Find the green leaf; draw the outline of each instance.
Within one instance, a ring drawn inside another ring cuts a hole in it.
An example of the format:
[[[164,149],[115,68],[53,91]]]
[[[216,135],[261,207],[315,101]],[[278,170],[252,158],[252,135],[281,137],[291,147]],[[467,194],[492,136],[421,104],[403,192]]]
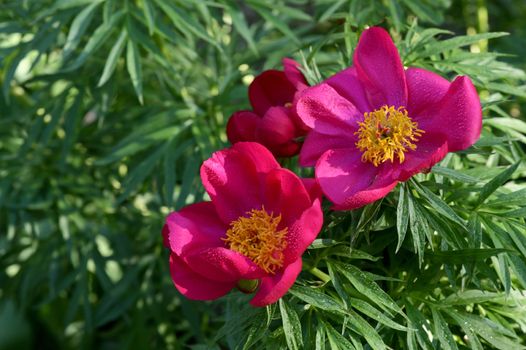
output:
[[[148,28],[149,35],[151,36],[153,35],[155,31],[155,27],[154,10],[151,3],[150,4],[150,0],[142,0],[142,5]]]
[[[482,318],[478,316],[465,313],[455,312],[444,309],[448,314],[452,318],[460,325],[464,325],[480,336],[495,348],[503,350],[518,349],[524,349],[524,346],[520,345],[514,333],[500,326],[486,318]]]
[[[125,199],[152,173],[153,169],[163,155],[167,148],[170,144],[170,142],[166,142],[160,146],[131,171],[125,179],[123,185],[123,193],[118,197],[117,202],[121,202]]]
[[[414,307],[410,302],[406,303],[406,308],[407,316],[409,320],[409,327],[417,331],[410,330],[408,333],[414,334],[418,343],[422,349],[434,349],[430,341],[426,332],[426,329],[429,330],[429,326],[425,317],[415,306]]]
[[[431,260],[436,261],[440,261],[445,263],[454,264],[464,264],[469,262],[473,262],[482,261],[490,257],[495,256],[499,254],[506,253],[512,253],[513,251],[508,249],[496,248],[489,248],[487,249],[463,249],[448,251],[442,251],[428,252],[427,254]]]
[[[487,198],[509,179],[519,166],[520,162],[517,162],[509,167],[487,183],[482,187],[477,203],[477,206],[481,205]]]
[[[511,129],[519,132],[526,135],[526,123],[522,120],[515,118],[510,118],[500,117],[498,118],[492,118],[484,120],[484,124],[498,128],[506,132]]]
[[[422,212],[418,203],[411,193],[408,190],[407,194],[409,217],[409,221],[411,232],[411,236],[413,240],[414,251],[418,254],[418,260],[420,266],[423,262],[426,238],[430,233],[427,221]]]
[[[459,291],[454,294],[449,295],[448,297],[440,301],[441,304],[452,305],[459,305],[476,304],[483,303],[487,301],[493,300],[501,296],[500,294],[486,291],[482,290],[465,290],[463,291]]]
[[[381,289],[375,281],[371,279],[364,273],[354,266],[347,264],[337,263],[333,265],[340,271],[343,276],[347,278],[356,289],[365,296],[377,304],[391,310],[403,315],[403,313],[399,306],[394,302],[390,296]]]
[[[166,14],[170,19],[175,26],[184,34],[188,32],[193,34],[198,37],[206,41],[219,49],[222,49],[219,45],[214,39],[210,37],[206,31],[199,22],[198,22],[191,16],[182,12],[180,8],[171,2],[166,0],[154,0],[159,6]]]
[[[301,44],[297,37],[287,24],[281,20],[276,16],[264,8],[254,3],[250,4],[258,14],[259,13],[265,20],[273,25],[277,29],[290,39],[297,45]]]
[[[405,238],[408,226],[409,220],[409,210],[407,200],[408,202],[406,191],[406,184],[404,183],[399,186],[400,189],[398,202],[397,207],[397,213],[396,224],[398,237],[398,241],[397,246],[395,251],[398,252]]]
[[[440,213],[444,216],[460,225],[460,226],[465,227],[465,221],[459,217],[454,210],[439,197],[432,192],[424,186],[419,185],[417,182],[412,179],[411,182],[420,194],[426,199],[433,209]]]
[[[251,318],[251,325],[248,331],[247,338],[243,347],[243,350],[247,350],[252,349],[255,344],[263,337],[265,336],[265,333],[268,328],[269,323],[266,322],[267,318],[267,312],[258,312],[255,316]],[[301,334],[301,327],[300,332]]]
[[[324,238],[317,238],[319,239],[315,239],[309,246],[308,249],[320,249],[335,246],[343,243],[339,242],[332,239]]]
[[[295,285],[288,291],[293,295],[307,303],[319,309],[327,311],[331,311],[339,313],[344,313],[345,311],[340,303],[335,300],[326,294],[322,293],[315,289],[308,287]]]
[[[114,28],[120,20],[124,14],[124,9],[114,13],[108,23],[103,23],[95,30],[85,46],[82,51],[73,62],[65,67],[63,71],[72,71],[78,68],[83,65],[93,52],[95,52],[108,38],[112,32]]]
[[[516,87],[512,85],[492,82],[485,85],[489,90],[493,90],[502,92],[508,94],[518,96],[526,99],[526,89],[523,87]],[[509,119],[513,124],[520,125],[523,130],[526,128],[526,123],[519,119]],[[502,117],[497,119],[503,119]]]
[[[299,318],[295,310],[289,306],[287,304],[283,299],[279,299],[279,304],[282,320],[286,342],[289,349],[296,350],[303,348],[301,325]]]
[[[526,188],[519,190],[507,194],[499,195],[493,200],[492,201],[487,204],[489,205],[495,206],[508,205],[518,205],[526,203]]]
[[[453,180],[465,183],[472,184],[478,183],[479,181],[477,178],[467,175],[459,171],[435,165],[432,169],[432,173],[433,173],[447,177]]]
[[[437,335],[441,345],[443,349],[448,350],[458,350],[458,347],[456,343],[449,327],[442,316],[439,311],[434,308],[431,308],[434,326],[434,334]]]
[[[101,2],[95,1],[88,6],[83,9],[74,19],[70,27],[66,41],[63,50],[63,60],[66,60],[69,56],[77,47],[90,24],[96,9]]]
[[[347,326],[362,335],[366,340],[373,350],[382,350],[387,349],[387,347],[380,336],[377,332],[368,322],[355,312],[349,309],[348,313],[350,317]]]
[[[100,79],[97,86],[99,87],[105,84],[110,78],[115,70],[117,62],[121,55],[125,45],[127,34],[125,29],[123,29],[118,39],[111,50],[106,61],[101,78]]]
[[[407,327],[404,326],[397,323],[384,314],[367,302],[360,299],[354,298],[349,298],[350,303],[352,308],[354,308],[359,311],[371,318],[391,328],[402,331],[408,331]]]
[[[325,328],[325,332],[329,341],[332,350],[355,350],[355,348],[352,343],[347,340],[344,336],[336,331],[330,324],[326,323],[324,324]]]
[[[142,67],[138,49],[137,50],[137,46],[133,40],[128,40],[127,45],[127,53],[126,57],[127,69],[131,79],[131,81],[140,103],[143,104],[143,88]]]
[[[483,40],[486,40],[500,37],[508,35],[508,33],[502,32],[494,32],[492,33],[484,33],[466,36],[457,36],[453,38],[441,41],[436,42],[430,45],[424,50],[420,54],[421,57],[425,57],[447,51],[457,48],[473,44]]]
[[[252,34],[248,26],[243,12],[235,9],[231,7],[227,7],[228,12],[232,19],[232,23],[242,37],[243,37],[254,54],[258,55],[258,51],[253,39]]]

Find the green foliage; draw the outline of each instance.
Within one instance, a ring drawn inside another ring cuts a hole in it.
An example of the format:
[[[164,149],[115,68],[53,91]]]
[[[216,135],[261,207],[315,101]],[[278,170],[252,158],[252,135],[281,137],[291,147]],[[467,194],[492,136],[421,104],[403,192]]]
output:
[[[295,1],[85,0],[4,0],[0,2],[0,225],[0,348],[29,348],[38,342],[40,348],[108,348],[283,349],[523,349],[526,330],[526,201],[525,164],[526,122],[516,116],[524,107],[526,74],[505,54],[485,49],[504,42],[518,53],[525,49],[501,32],[461,36],[448,31],[464,21],[462,11],[446,11],[452,1],[381,0]],[[248,107],[247,84],[264,69],[280,66],[281,57],[294,57],[304,64],[306,78],[313,84],[350,65],[359,33],[366,26],[381,24],[390,29],[406,66],[424,67],[451,79],[458,74],[470,75],[480,92],[484,113],[483,137],[469,150],[448,155],[439,165],[399,186],[384,200],[348,213],[326,211],[325,227],[304,256],[304,270],[290,292],[277,304],[256,310],[247,304],[248,297],[236,292],[216,302],[198,303],[183,299],[173,287],[160,233],[165,214],[205,197],[198,174],[199,165],[215,151],[226,146],[225,123],[232,112]],[[505,13],[499,1],[487,4]],[[517,11],[526,9],[515,0]]]

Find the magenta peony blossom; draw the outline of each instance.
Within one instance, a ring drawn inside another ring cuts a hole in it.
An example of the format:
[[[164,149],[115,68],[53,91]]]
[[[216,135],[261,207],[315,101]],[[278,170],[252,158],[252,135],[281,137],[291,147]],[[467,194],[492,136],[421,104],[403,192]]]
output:
[[[254,306],[262,306],[276,302],[293,284],[302,268],[302,254],[317,235],[322,226],[323,216],[320,204],[321,191],[313,179],[302,180],[289,170],[281,168],[270,152],[260,144],[248,142],[240,142],[228,149],[217,152],[201,166],[201,179],[212,201],[193,204],[168,215],[163,231],[165,245],[171,250],[170,267],[172,278],[177,289],[188,298],[198,300],[211,300],[223,296],[236,286],[251,292],[258,288],[250,303]]]
[[[305,79],[298,68],[299,64],[293,60],[286,58],[283,61],[284,71],[268,70],[256,77],[249,87],[249,98],[253,111],[238,111],[231,116],[227,125],[227,134],[229,141],[233,144],[242,141],[252,141],[261,143],[269,149],[275,156],[282,157],[293,156],[299,152],[301,145],[297,138],[304,136],[308,130],[297,117],[291,108],[295,94],[308,86]]]
[[[405,181],[415,174],[428,169],[441,160],[447,153],[464,149],[472,145],[480,136],[482,115],[479,97],[469,77],[459,76],[451,83],[434,73],[420,68],[410,68],[404,70],[397,50],[388,33],[383,28],[373,27],[363,32],[354,55],[354,66],[340,72],[318,85],[304,90],[295,105],[297,114],[312,131],[307,135],[300,154],[300,165],[305,166],[315,166],[316,177],[324,193],[333,203],[336,210],[346,210],[358,208],[386,196],[400,181]]]

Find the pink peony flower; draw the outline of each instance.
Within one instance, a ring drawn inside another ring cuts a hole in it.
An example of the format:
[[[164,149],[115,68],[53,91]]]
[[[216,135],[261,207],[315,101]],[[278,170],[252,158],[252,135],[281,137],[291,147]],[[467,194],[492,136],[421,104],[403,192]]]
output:
[[[287,58],[283,59],[284,71],[268,70],[256,77],[249,87],[249,98],[253,111],[242,110],[235,113],[230,117],[227,126],[227,134],[229,141],[233,144],[242,141],[254,141],[263,144],[276,156],[283,157],[293,156],[299,152],[301,145],[297,138],[305,135],[308,130],[297,117],[291,108],[295,94],[308,86],[302,74],[298,68],[299,64],[293,60]]]
[[[437,74],[418,68],[404,69],[397,50],[388,33],[378,26],[363,31],[354,55],[354,66],[340,72],[318,85],[304,90],[295,105],[297,114],[306,125],[313,130],[307,135],[300,154],[300,165],[305,166],[315,166],[316,177],[324,193],[334,204],[335,210],[347,210],[360,207],[384,197],[401,181],[405,181],[415,174],[428,169],[441,160],[447,153],[464,149],[472,145],[480,136],[482,115],[480,103],[476,90],[468,77],[460,76],[451,83]]]
[[[293,284],[302,268],[302,255],[321,229],[323,218],[320,202],[321,192],[313,179],[302,180],[290,171],[281,167],[269,151],[258,143],[240,142],[230,148],[214,153],[212,157],[204,162],[201,168],[201,180],[212,201],[193,204],[168,215],[163,231],[165,245],[170,249],[170,270],[176,288],[186,297],[197,300],[211,300],[223,296],[236,286],[249,292],[257,291],[250,303],[254,306],[262,306],[276,302]]]

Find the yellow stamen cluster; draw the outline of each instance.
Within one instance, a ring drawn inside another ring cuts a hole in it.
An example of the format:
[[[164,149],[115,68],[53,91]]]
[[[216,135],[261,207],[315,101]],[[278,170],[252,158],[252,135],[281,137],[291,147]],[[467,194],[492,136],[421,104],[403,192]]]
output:
[[[404,153],[410,150],[415,150],[417,141],[424,131],[418,128],[418,124],[408,116],[407,111],[404,107],[395,108],[394,106],[382,106],[381,108],[369,113],[365,113],[363,122],[359,122],[359,128],[356,134],[359,138],[356,144],[359,150],[363,152],[361,157],[363,162],[371,162],[374,166],[378,166],[389,159],[393,163],[396,155],[400,163],[404,162],[405,157]]]
[[[226,233],[226,238],[223,239],[231,250],[237,251],[250,259],[265,271],[274,274],[277,269],[283,266],[284,257],[283,252],[287,245],[285,238],[288,231],[286,227],[278,231],[278,226],[281,220],[281,215],[277,216],[267,213],[263,208],[258,210],[254,209],[247,213],[248,217],[241,217],[230,223],[230,227]]]

